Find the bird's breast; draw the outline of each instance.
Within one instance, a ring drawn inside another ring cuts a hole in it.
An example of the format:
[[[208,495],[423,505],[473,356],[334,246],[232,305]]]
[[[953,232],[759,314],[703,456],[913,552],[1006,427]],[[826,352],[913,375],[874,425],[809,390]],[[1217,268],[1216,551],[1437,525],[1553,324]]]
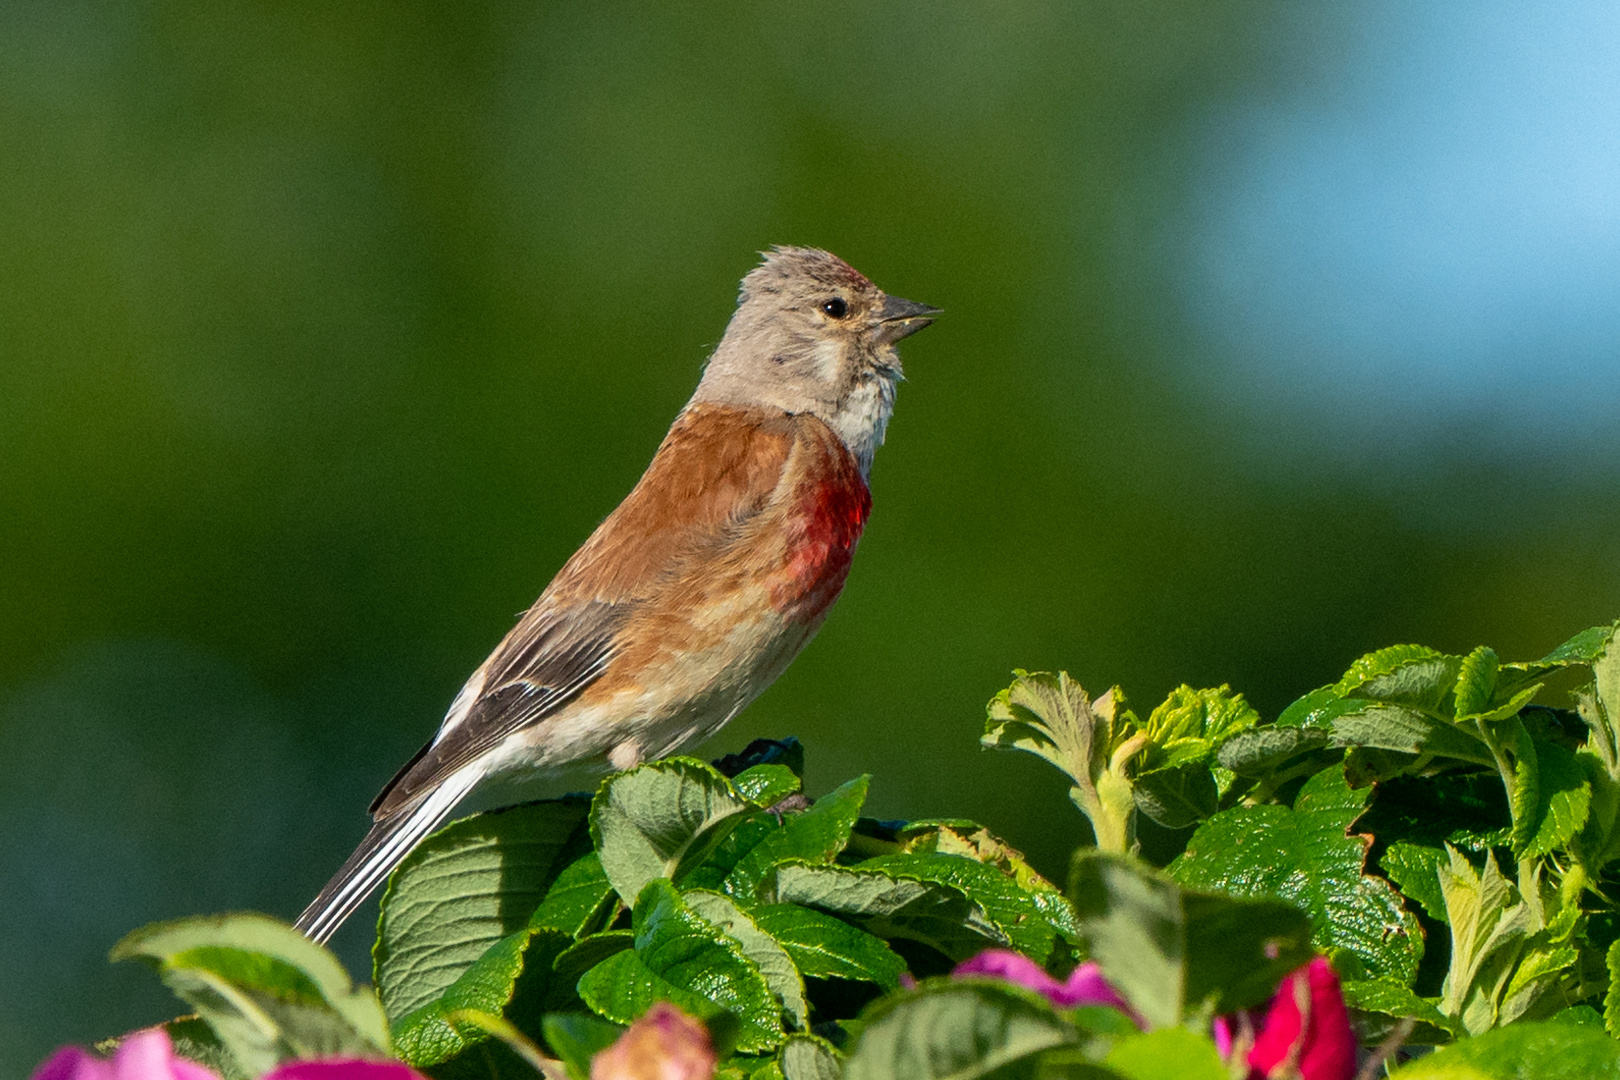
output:
[[[855,467],[830,469],[818,476],[804,478],[794,489],[785,521],[783,563],[771,586],[771,606],[792,622],[819,622],[839,595],[847,577],[855,548],[871,510],[870,491]]]

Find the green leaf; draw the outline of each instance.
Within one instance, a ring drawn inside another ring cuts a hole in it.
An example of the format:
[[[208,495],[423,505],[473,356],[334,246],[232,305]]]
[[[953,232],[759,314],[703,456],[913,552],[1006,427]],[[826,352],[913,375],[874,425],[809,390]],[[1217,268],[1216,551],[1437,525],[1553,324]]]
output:
[[[384,893],[373,957],[373,978],[389,1017],[398,1019],[437,998],[498,941],[526,927],[556,877],[586,845],[585,802],[575,799],[534,802],[462,818],[428,837],[401,862]]]
[[[1117,692],[1112,689],[1094,701],[1067,674],[1015,671],[1015,682],[990,701],[982,744],[988,747],[1018,749],[1041,756],[1072,778],[1071,798],[1090,820],[1099,848],[1123,853],[1134,843],[1134,796],[1124,770],[1132,753],[1146,743],[1145,737],[1137,737],[1129,713],[1116,716]]]
[[[724,891],[746,903],[753,903],[760,883],[774,866],[790,860],[811,863],[830,862],[844,849],[867,795],[870,776],[863,775],[845,783],[804,811],[786,815],[777,827],[749,833],[749,837],[757,835],[757,842],[735,854],[735,861],[720,885]]]
[[[1125,1080],[1228,1080],[1230,1075],[1213,1042],[1207,1035],[1182,1028],[1169,1028],[1124,1038],[1115,1043],[1104,1059],[1103,1064]]]
[[[1419,903],[1430,917],[1441,921],[1445,921],[1445,908],[1436,871],[1448,858],[1441,847],[1397,841],[1387,848],[1380,860],[1380,868],[1405,896]]]
[[[252,1080],[211,1027],[199,1016],[193,1014],[168,1021],[161,1025],[170,1037],[175,1055],[204,1066],[224,1080]],[[100,1043],[94,1049],[100,1053],[106,1053],[106,1047]]]
[[[1310,925],[1304,914],[1292,905],[1266,900],[1242,900],[1185,890],[1172,880],[1131,859],[1083,849],[1073,859],[1069,891],[1090,956],[1151,1027],[1175,1026],[1190,1018],[1234,1011],[1268,998],[1281,978],[1310,958]]]
[[[1611,1036],[1620,1039],[1620,938],[1609,946],[1606,955],[1606,965],[1609,978],[1609,984],[1604,997],[1603,1021],[1606,1029]]]
[[[843,1080],[967,1080],[994,1075],[999,1080],[1034,1079],[1039,1063],[1036,1056],[1045,1050],[1075,1042],[1077,1033],[1043,998],[1006,983],[983,980],[931,980],[914,991],[881,998],[861,1014],[864,1027],[845,1064]]]
[[[1513,805],[1514,816],[1513,841],[1516,856],[1520,858],[1540,858],[1566,846],[1586,823],[1592,800],[1592,786],[1572,751],[1556,743],[1532,739],[1522,724],[1514,723],[1516,730]]]
[[[1334,688],[1340,697],[1358,697],[1412,705],[1429,709],[1435,709],[1455,687],[1463,658],[1416,645],[1398,645],[1375,651],[1357,660]]]
[[[1313,775],[1300,790],[1292,809],[1279,806],[1244,806],[1221,812],[1199,827],[1182,855],[1171,864],[1168,872],[1184,885],[1245,897],[1269,897],[1290,901],[1309,912],[1319,948],[1348,950],[1362,960],[1370,974],[1410,984],[1423,951],[1419,924],[1387,882],[1362,873],[1369,840],[1347,832],[1366,807],[1369,790],[1353,791],[1345,784],[1342,767],[1333,767]]]
[[[389,1038],[383,1013],[369,988],[355,989],[345,971],[332,954],[291,927],[269,917],[247,913],[186,919],[148,925],[123,938],[109,954],[113,961],[135,958],[151,962],[167,985],[192,1006],[207,1023],[244,1072],[256,1076],[292,1058],[335,1055],[376,1056],[389,1050]]]
[[[843,1073],[843,1058],[826,1039],[808,1035],[794,1035],[789,1037],[780,1054],[780,1067],[784,1080],[841,1080]]]
[[[662,878],[680,882],[684,872],[700,863],[712,848],[754,808],[736,792],[729,781],[712,767],[690,758],[669,758],[620,773],[605,780],[593,800],[589,825],[605,874],[625,903],[633,905],[647,883]]]
[[[1620,1043],[1599,1031],[1568,1024],[1522,1023],[1460,1041],[1408,1064],[1391,1074],[1398,1080],[1620,1080]]]
[[[1425,1023],[1443,1033],[1450,1034],[1452,1030],[1451,1021],[1437,1008],[1437,1000],[1420,997],[1410,987],[1385,979],[1368,980],[1347,980],[1341,983],[1341,991],[1349,1007],[1369,1012],[1374,1012],[1402,1019],[1409,1018]]]
[[[547,1045],[565,1065],[574,1080],[589,1080],[591,1060],[597,1053],[611,1045],[625,1032],[625,1028],[586,1014],[555,1013],[544,1015],[541,1029]]]
[[[579,981],[578,992],[589,1007],[608,1020],[628,1025],[659,1000],[667,1000],[704,1021],[728,1014],[738,1021],[737,1049],[747,1053],[773,1049],[782,1043],[781,1007],[759,967],[748,958],[738,941],[696,913],[664,878],[647,883],[633,910],[635,949],[617,953],[587,972]]]
[[[1575,635],[1532,666],[1551,668],[1593,664],[1607,651],[1620,623],[1592,627]]]
[[[1495,762],[1485,744],[1468,729],[1436,719],[1417,709],[1397,704],[1372,703],[1336,717],[1332,722],[1334,744],[1341,746],[1362,746],[1413,754],[1429,754],[1477,764],[1494,766]]]
[[[567,934],[553,930],[538,931],[526,928],[496,942],[439,996],[400,1018],[392,1027],[397,1055],[417,1069],[439,1064],[490,1038],[483,1028],[453,1024],[447,1017],[465,1009],[503,1017],[512,1001],[519,978],[528,965],[537,965],[543,974],[549,974],[554,957],[573,942]]]
[[[1460,718],[1484,713],[1490,708],[1497,684],[1500,664],[1497,654],[1487,646],[1480,646],[1462,660],[1454,690],[1455,714]]]
[[[600,859],[596,852],[591,851],[572,862],[559,873],[530,919],[529,926],[534,929],[556,929],[577,938],[584,936],[601,925],[616,894],[602,869]]]
[[[615,954],[634,947],[635,935],[633,930],[608,930],[586,936],[558,954],[553,961],[552,967],[561,979],[575,981],[586,972]]]
[[[761,886],[760,899],[763,904],[792,903],[823,910],[857,922],[865,929],[883,939],[905,938],[925,943],[957,962],[989,946],[1008,946],[1008,938],[978,905],[954,887],[936,882],[900,879],[879,871],[789,864],[776,867]]]
[[[1330,729],[1313,726],[1283,725],[1280,719],[1276,724],[1253,728],[1239,733],[1221,745],[1215,758],[1221,766],[1243,776],[1259,777],[1267,774],[1291,759],[1327,747],[1331,737]]]
[[[906,971],[906,964],[883,940],[828,914],[794,904],[773,904],[752,909],[751,914],[759,928],[770,935],[788,954],[802,974],[809,977],[840,978],[874,983],[890,991],[899,986],[899,976]]]
[[[732,778],[732,784],[738,794],[757,807],[768,808],[801,790],[802,782],[792,768],[781,764],[764,764],[751,767]]]
[[[920,881],[933,881],[954,887],[983,909],[1015,949],[1043,963],[1052,952],[1056,932],[1031,895],[996,868],[963,856],[907,853],[870,859],[857,864],[856,869],[880,871],[892,877]]]
[[[757,966],[795,1027],[803,1030],[809,1027],[809,1015],[801,973],[783,947],[730,899],[722,894],[692,889],[683,894],[683,899],[696,913],[729,935],[739,943],[745,956]]]

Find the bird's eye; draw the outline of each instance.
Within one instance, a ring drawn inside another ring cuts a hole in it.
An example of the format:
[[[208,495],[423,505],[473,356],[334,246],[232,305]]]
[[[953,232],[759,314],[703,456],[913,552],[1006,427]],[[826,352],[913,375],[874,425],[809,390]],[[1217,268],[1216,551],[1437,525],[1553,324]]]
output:
[[[846,302],[841,298],[835,297],[823,302],[820,306],[821,310],[828,316],[835,319],[841,319],[845,317],[848,311]]]

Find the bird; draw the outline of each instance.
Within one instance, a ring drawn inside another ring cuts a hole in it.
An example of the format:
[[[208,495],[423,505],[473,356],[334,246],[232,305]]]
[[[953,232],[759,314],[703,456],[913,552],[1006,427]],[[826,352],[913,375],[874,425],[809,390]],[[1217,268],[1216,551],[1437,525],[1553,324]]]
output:
[[[775,680],[819,629],[842,590],[870,511],[869,474],[904,376],[895,343],[929,325],[940,308],[888,295],[839,257],[814,247],[776,246],[741,281],[736,310],[696,385],[633,491],[597,527],[458,692],[431,741],[399,770],[370,805],[372,824],[358,847],[294,923],[308,938],[324,943],[401,861],[474,789],[491,781],[528,783],[566,772],[610,773],[677,753],[713,735]]]

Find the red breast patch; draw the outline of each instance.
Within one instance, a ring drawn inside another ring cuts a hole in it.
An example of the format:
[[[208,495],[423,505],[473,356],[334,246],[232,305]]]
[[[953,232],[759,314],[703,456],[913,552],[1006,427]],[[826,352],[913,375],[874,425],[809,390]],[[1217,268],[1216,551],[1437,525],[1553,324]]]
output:
[[[833,474],[803,483],[787,526],[788,541],[783,575],[772,590],[772,606],[791,619],[804,623],[820,619],[839,596],[848,573],[855,548],[871,510],[871,493],[856,469],[849,467],[833,470]]]

